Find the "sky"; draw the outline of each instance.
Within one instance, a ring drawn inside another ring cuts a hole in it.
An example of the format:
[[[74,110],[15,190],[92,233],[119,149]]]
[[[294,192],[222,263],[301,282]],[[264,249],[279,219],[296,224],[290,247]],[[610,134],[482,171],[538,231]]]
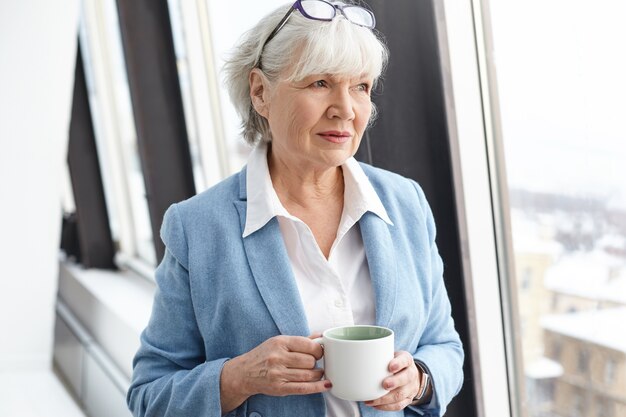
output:
[[[599,0],[592,2],[576,0],[530,0],[523,2],[491,1],[495,57],[509,186],[535,190],[607,198],[613,206],[626,207],[626,49],[622,46],[626,35],[626,2]]]

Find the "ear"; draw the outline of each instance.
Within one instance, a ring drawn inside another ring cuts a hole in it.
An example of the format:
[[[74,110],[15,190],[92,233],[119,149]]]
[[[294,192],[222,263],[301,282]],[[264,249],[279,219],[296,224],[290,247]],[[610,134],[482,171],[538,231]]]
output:
[[[269,94],[268,81],[263,73],[258,68],[254,68],[250,73],[249,78],[250,95],[253,107],[262,117],[268,118],[269,112]]]

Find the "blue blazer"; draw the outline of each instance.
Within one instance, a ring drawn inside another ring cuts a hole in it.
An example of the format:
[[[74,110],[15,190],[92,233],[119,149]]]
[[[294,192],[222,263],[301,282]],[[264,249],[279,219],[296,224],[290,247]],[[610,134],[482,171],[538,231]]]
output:
[[[151,318],[141,337],[141,345],[135,357],[132,381],[127,397],[128,404],[135,417],[220,417],[220,372],[225,361],[249,351],[271,337],[282,334],[308,336],[310,332],[277,220],[273,218],[265,226],[246,238],[242,238],[246,217],[246,168],[205,192],[170,207],[165,215],[160,235],[166,246],[165,257],[156,270],[157,289]],[[369,211],[359,221],[375,295],[376,324],[394,329],[395,349],[409,351],[426,365],[432,377],[435,395],[429,405],[409,408],[396,412],[381,412],[359,403],[362,416],[442,416],[447,405],[462,386],[463,349],[450,314],[450,304],[442,277],[443,267],[435,242],[435,227],[432,215],[421,188],[413,181],[392,173],[363,164],[363,168],[392,220],[393,227]],[[277,397],[256,395],[227,415],[241,417],[321,417],[326,413],[322,394],[314,395]]]

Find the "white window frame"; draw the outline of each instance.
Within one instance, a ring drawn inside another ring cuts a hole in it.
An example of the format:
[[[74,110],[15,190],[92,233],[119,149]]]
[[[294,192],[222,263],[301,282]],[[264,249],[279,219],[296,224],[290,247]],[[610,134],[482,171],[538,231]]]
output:
[[[475,390],[477,394],[478,415],[482,417],[523,417],[525,394],[519,336],[513,254],[509,233],[510,227],[497,91],[489,15],[488,0],[445,0],[440,4],[436,2],[438,20],[446,21],[440,32],[444,81],[455,183],[456,197],[458,203],[466,287],[470,292],[467,296],[472,343],[474,347],[470,360],[473,367]]]
[[[204,176],[203,181],[206,187],[213,185],[229,175],[230,169],[225,130],[223,124],[222,107],[219,89],[220,82],[214,59],[212,37],[209,21],[208,8],[205,0],[169,0],[170,15],[179,16],[184,30],[184,41],[191,86],[191,108],[185,108],[185,116],[187,121],[193,123],[197,137],[194,138],[200,154],[200,162]],[[179,10],[173,10],[175,6],[179,6]]]

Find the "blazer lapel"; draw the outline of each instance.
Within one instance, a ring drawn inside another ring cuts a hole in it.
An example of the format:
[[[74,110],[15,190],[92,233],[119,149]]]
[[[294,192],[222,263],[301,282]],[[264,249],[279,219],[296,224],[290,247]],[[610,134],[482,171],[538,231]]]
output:
[[[397,261],[388,224],[372,212],[366,212],[359,221],[373,288],[375,296],[376,320],[376,325],[388,327],[391,321],[396,301],[397,284],[398,280]]]
[[[243,239],[244,247],[253,276],[262,297],[281,334],[286,335],[293,335],[308,336],[310,332],[298,289],[295,281],[277,219],[273,218],[265,226]],[[241,231],[245,226],[247,201],[236,201],[235,205],[240,215]]]

